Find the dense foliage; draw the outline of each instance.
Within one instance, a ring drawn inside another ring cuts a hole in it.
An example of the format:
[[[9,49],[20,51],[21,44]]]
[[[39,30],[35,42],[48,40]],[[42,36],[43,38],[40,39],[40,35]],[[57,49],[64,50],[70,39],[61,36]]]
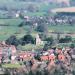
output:
[[[30,44],[28,43],[35,44],[35,39],[30,35],[25,35],[24,37],[20,39],[21,45]]]
[[[17,46],[21,44],[21,45],[25,45],[31,43],[31,44],[35,44],[35,39],[30,35],[26,35],[20,39],[17,39],[16,36],[11,36],[6,40],[6,44],[10,45],[14,45]]]
[[[61,38],[59,41],[59,43],[67,43],[72,42],[72,37],[68,36],[64,37],[66,38]]]
[[[11,36],[6,40],[6,44],[11,45],[13,45],[18,46],[19,44],[19,40],[15,37],[17,36]]]

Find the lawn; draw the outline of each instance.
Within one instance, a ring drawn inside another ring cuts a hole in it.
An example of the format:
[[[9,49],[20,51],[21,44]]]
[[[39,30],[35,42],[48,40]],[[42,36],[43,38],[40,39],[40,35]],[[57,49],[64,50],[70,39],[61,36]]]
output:
[[[5,68],[20,68],[22,66],[19,64],[3,64],[2,67]]]
[[[20,18],[17,18],[13,19],[0,19],[0,24],[2,25],[6,25],[13,26],[11,25],[15,26],[19,25],[23,20],[20,19]]]
[[[15,35],[19,38],[21,38],[23,36],[29,31],[30,27],[29,26],[25,26],[22,28],[18,27],[18,25],[23,21],[20,19],[0,19],[0,24],[2,24],[6,25],[5,24],[10,26],[0,26],[0,40],[5,40],[12,35]],[[48,25],[48,28],[49,32],[59,32],[70,33],[68,32],[73,33],[75,33],[75,24],[74,26],[66,25],[59,25],[55,26],[51,25]],[[35,34],[39,33],[33,30],[31,34],[33,35],[34,38],[35,36]],[[65,26],[65,27],[64,28],[64,26]],[[16,34],[16,33],[17,33],[18,34]],[[74,38],[74,37],[73,36],[73,38]]]
[[[24,51],[26,51],[37,50],[41,49],[45,46],[43,45],[39,45],[37,46],[32,44],[28,44],[24,46],[18,46],[18,48]]]
[[[49,31],[62,32],[66,32],[70,33],[68,32],[73,33],[74,32],[75,34],[75,24],[74,26],[66,25],[61,25],[53,26],[49,25],[48,27]]]

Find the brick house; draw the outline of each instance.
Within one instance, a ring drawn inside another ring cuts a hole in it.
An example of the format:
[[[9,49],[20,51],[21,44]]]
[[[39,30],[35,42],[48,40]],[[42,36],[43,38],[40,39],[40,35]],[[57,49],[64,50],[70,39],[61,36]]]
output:
[[[20,59],[20,60],[24,61],[31,60],[34,56],[34,54],[30,52],[20,52],[18,55],[18,56]]]
[[[0,43],[0,63],[3,57],[3,60],[8,60],[10,57],[15,56],[16,52],[16,47],[12,45],[8,45]]]

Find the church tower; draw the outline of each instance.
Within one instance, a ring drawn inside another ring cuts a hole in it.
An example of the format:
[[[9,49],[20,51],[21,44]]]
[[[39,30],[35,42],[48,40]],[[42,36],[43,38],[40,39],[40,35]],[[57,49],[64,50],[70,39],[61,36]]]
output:
[[[43,44],[43,40],[42,42],[38,34],[36,36],[36,45],[42,45]]]

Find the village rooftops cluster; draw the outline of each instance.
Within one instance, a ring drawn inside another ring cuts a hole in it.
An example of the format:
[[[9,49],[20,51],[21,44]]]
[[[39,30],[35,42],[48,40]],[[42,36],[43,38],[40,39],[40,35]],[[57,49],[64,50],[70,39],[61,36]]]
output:
[[[29,61],[34,60],[38,60],[38,62],[46,61],[45,62],[47,61],[57,63],[61,62],[70,64],[71,62],[71,58],[75,58],[74,57],[73,51],[75,50],[68,47],[64,47],[66,48],[60,48],[52,49],[45,51],[39,51],[38,53],[34,52],[30,51],[32,52],[26,52],[28,51],[24,52],[20,52],[18,55],[18,59],[22,61]],[[39,57],[39,58],[38,59],[38,57]]]
[[[73,70],[69,67],[71,67],[72,60],[75,59],[75,54],[74,56],[75,49],[73,48],[68,47],[58,48],[52,48],[48,50],[44,51],[45,50],[38,50],[38,52],[36,51],[27,51],[17,50],[17,48],[15,46],[11,45],[6,45],[6,44],[1,42],[0,45],[0,62],[1,64],[5,63],[9,63],[13,64],[22,62],[23,64],[24,62],[23,68],[24,66],[23,70],[24,68],[26,73],[27,72],[31,70],[32,72],[36,72],[37,69],[38,71],[38,66],[40,66],[39,70],[48,70],[50,73],[52,70],[52,68],[57,68],[55,67],[61,66],[61,68],[63,64],[64,69],[68,70],[66,71],[70,71]]]
[[[35,52],[29,51],[21,51],[17,50],[15,46],[11,45],[7,45],[3,43],[0,43],[0,61],[1,63],[6,62],[10,62],[6,60],[15,61],[29,61],[34,60],[32,59],[39,60],[35,57],[39,56],[40,62],[45,61],[55,62],[59,61],[57,62],[62,61],[64,63],[68,62],[70,64],[71,59],[70,61],[70,59],[74,57],[74,53],[73,55],[74,49],[68,48],[70,47],[60,48],[50,49],[46,51],[38,51],[38,54],[35,50]]]
[[[3,42],[0,42],[0,62],[9,60],[10,55],[11,56],[14,57],[16,53],[16,51],[17,51],[15,46],[13,45],[8,45]]]
[[[19,60],[20,58],[19,62],[20,60],[27,63],[25,65],[29,67],[30,67],[30,68],[33,72],[37,72],[35,71],[39,68],[37,67],[40,66],[39,71],[40,69],[41,68],[47,70],[50,72],[51,72],[54,67],[55,69],[55,66],[62,66],[63,64],[63,68],[64,66],[66,70],[67,68],[67,71],[71,71],[72,70],[71,67],[72,59],[75,59],[75,57],[72,56],[74,56],[73,53],[73,52],[75,49],[73,49],[69,47],[65,47],[63,48],[57,48],[53,49],[53,48],[46,51],[41,51],[38,53],[34,52],[36,53],[32,52],[21,52],[19,56]]]

